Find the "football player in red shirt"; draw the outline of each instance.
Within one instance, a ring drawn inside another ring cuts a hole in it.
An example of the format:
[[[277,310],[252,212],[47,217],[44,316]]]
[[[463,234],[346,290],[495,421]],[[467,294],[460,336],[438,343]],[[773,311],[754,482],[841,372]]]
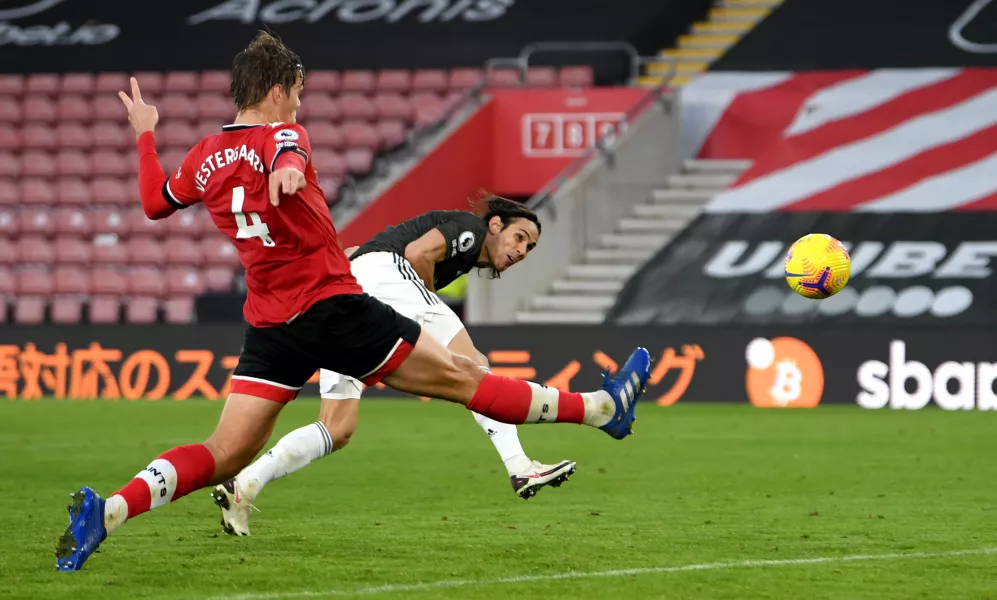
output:
[[[605,378],[602,390],[590,393],[567,392],[484,372],[473,360],[450,352],[412,320],[364,292],[351,273],[349,261],[340,246],[311,158],[307,132],[294,122],[305,73],[297,56],[275,37],[262,32],[233,60],[231,94],[238,111],[235,122],[196,144],[173,176],[164,175],[156,152],[154,136],[158,111],[143,101],[137,80],[131,79],[132,96],[119,92],[137,136],[141,201],[149,219],[162,219],[197,202],[204,203],[217,227],[233,241],[245,270],[248,292],[243,314],[249,325],[228,398],[214,434],[206,441],[167,450],[106,501],[87,486],[73,494],[69,525],[56,547],[58,570],[77,571],[108,535],[130,518],[183,497],[198,489],[227,481],[251,462],[268,440],[283,405],[294,398],[303,385],[320,367],[353,377],[370,386],[380,381],[403,392],[448,400],[505,424],[564,422],[599,427],[618,440],[630,435],[636,405],[650,375],[650,355],[639,347],[615,376]]]

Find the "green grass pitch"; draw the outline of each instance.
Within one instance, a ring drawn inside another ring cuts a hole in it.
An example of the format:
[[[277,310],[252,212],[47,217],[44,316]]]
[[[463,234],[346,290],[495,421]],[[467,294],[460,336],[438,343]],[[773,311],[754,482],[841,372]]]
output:
[[[532,457],[549,462],[568,457],[578,461],[578,473],[561,489],[546,489],[529,502],[515,496],[493,447],[464,409],[438,402],[371,400],[362,405],[359,428],[350,447],[268,487],[258,499],[250,538],[223,535],[207,489],[125,524],[78,573],[57,573],[52,550],[66,522],[69,493],[86,484],[105,494],[118,488],[161,452],[175,445],[201,441],[212,432],[222,405],[216,402],[45,401],[0,403],[0,598],[208,599],[249,600],[338,597],[485,599],[528,595],[545,598],[876,598],[997,598],[997,522],[995,476],[997,414],[974,412],[871,412],[852,407],[823,407],[813,410],[764,410],[732,405],[642,406],[633,437],[618,442],[595,430],[569,425],[522,426],[520,436]],[[287,407],[272,439],[316,419],[318,402],[300,399]]]

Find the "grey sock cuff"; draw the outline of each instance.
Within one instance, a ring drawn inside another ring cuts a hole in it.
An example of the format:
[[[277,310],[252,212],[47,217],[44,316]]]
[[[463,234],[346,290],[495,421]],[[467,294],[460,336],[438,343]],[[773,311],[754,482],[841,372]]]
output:
[[[318,421],[313,424],[318,428],[322,435],[325,441],[325,446],[324,451],[322,456],[326,456],[332,453],[334,446],[334,442],[330,434],[322,421]]]

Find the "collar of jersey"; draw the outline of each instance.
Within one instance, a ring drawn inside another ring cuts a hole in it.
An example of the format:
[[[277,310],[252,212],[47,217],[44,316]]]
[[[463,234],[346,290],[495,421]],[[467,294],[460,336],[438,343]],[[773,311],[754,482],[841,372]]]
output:
[[[222,126],[222,131],[233,131],[251,128],[257,127],[264,126],[264,124],[230,124]]]

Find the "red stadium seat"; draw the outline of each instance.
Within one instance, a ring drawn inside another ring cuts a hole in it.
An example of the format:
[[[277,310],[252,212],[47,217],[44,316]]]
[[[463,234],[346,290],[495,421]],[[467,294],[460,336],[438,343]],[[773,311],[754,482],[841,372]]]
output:
[[[166,284],[163,271],[157,268],[145,267],[137,267],[129,270],[127,277],[128,281],[128,294],[134,296],[142,296],[161,297],[165,292],[166,288]]]
[[[168,93],[162,99],[157,107],[160,114],[163,118],[170,120],[178,120],[196,121],[199,115],[198,107],[196,102],[193,97],[185,94]]]
[[[136,72],[133,75],[137,80],[144,97],[148,94],[157,95],[166,91],[164,84],[164,77],[163,73],[157,72]],[[130,83],[129,86],[122,91],[130,92]]]
[[[164,319],[166,323],[177,324],[191,323],[194,319],[194,302],[192,297],[181,297],[177,298],[170,298],[163,303]]]
[[[51,126],[44,124],[34,123],[25,125],[21,130],[21,135],[22,143],[27,142],[26,147],[32,150],[54,150],[58,148],[59,142],[57,135],[53,135],[53,131]]]
[[[67,207],[64,207],[55,209],[55,232],[63,235],[81,237],[88,236],[92,230],[92,226],[90,222],[90,211]]]
[[[103,176],[101,175],[123,177],[131,174],[137,167],[137,161],[132,161],[128,160],[127,156],[115,151],[104,149],[97,149],[92,153],[91,164],[92,174],[95,176]],[[137,198],[138,190],[136,186],[136,196]]]
[[[220,94],[202,94],[196,98],[196,106],[200,119],[221,119],[229,122],[234,119],[236,113],[236,109],[231,100]]]
[[[153,298],[140,297],[142,298],[133,298],[128,301],[126,305],[125,318],[127,323],[138,324],[152,324],[157,322],[158,318],[158,301]]]
[[[10,239],[17,236],[20,225],[17,211],[10,208],[0,208],[0,238]]]
[[[119,97],[111,95],[99,95],[93,99],[93,118],[96,120],[121,121],[126,118],[127,112],[122,103]]]
[[[231,290],[234,282],[234,272],[232,268],[214,266],[203,270],[202,274],[207,290],[215,292],[227,292]]]
[[[18,270],[16,274],[16,293],[20,295],[51,295],[54,289],[54,281],[47,267],[29,267]]]
[[[4,205],[17,204],[21,202],[21,194],[19,186],[15,184],[12,180],[0,179],[0,206]]]
[[[92,231],[91,216],[91,212],[77,208],[61,207],[54,211],[54,217],[56,233],[65,235],[81,237],[89,235]]]
[[[120,316],[120,300],[116,297],[110,296],[92,297],[89,303],[88,316],[89,322],[95,324],[114,324],[119,322]]]
[[[56,127],[55,137],[60,148],[75,149],[88,149],[93,145],[93,140],[90,133],[86,127],[78,123],[61,123]]]
[[[313,150],[312,162],[315,169],[323,180],[328,177],[339,179],[345,177],[347,170],[345,160],[338,154],[331,150],[319,149]]]
[[[143,237],[132,237],[126,244],[129,262],[129,264],[136,265],[158,265],[163,264],[166,260],[164,245],[151,238],[142,236]]]
[[[340,105],[342,118],[348,120],[365,120],[369,121],[374,119],[376,115],[376,109],[372,101],[364,96],[356,94],[344,94],[340,100]]]
[[[56,160],[51,157],[49,153],[36,151],[31,150],[23,153],[21,159],[21,163],[23,175],[30,177],[39,177],[50,178],[55,176],[57,172],[56,164]]]
[[[18,324],[29,325],[36,325],[44,323],[45,319],[45,311],[46,303],[45,299],[37,297],[18,297],[15,304],[14,317],[14,322]]]
[[[67,238],[57,238],[55,241],[55,252],[56,262],[62,264],[76,264],[89,265],[92,258],[92,244],[79,239]]]
[[[347,148],[364,148],[372,150],[377,150],[380,146],[380,138],[376,130],[366,123],[356,122],[348,122],[343,124],[342,129]]]
[[[22,138],[20,129],[4,124],[0,126],[0,150],[20,150],[22,147]],[[3,121],[2,117],[0,117],[0,121]]]
[[[206,265],[230,266],[234,267],[240,265],[240,263],[237,252],[233,244],[226,238],[219,235],[204,239],[201,243]]]
[[[167,220],[155,220],[149,219],[141,208],[132,208],[125,213],[125,217],[129,231],[131,236],[141,236],[149,239],[156,238],[163,238],[167,233]]]
[[[75,122],[90,122],[93,118],[93,107],[91,103],[87,98],[77,95],[63,95],[58,99],[56,107],[58,120],[64,122],[70,121]]]
[[[94,234],[115,234],[121,236],[128,234],[129,228],[122,209],[107,207],[99,207],[93,211],[91,221]]]
[[[0,122],[8,123],[11,124],[20,122],[22,118],[22,112],[20,104],[11,98],[0,96]]]
[[[99,236],[94,239],[92,259],[95,264],[114,265],[122,265],[128,262],[129,256],[125,244],[113,236]]]
[[[28,179],[23,181],[21,188],[21,200],[24,204],[50,206],[56,204],[56,195],[54,187],[48,181],[39,179]]]
[[[51,215],[51,211],[46,208],[29,208],[25,207],[19,213],[19,229],[22,235],[34,235],[47,236],[52,235],[55,231],[55,222]]]
[[[161,165],[169,178],[182,164],[189,150],[190,149],[179,149],[182,148],[178,146],[166,150],[159,153]]]
[[[90,188],[82,179],[72,178],[67,178],[59,181],[57,188],[57,200],[60,204],[87,205],[91,205],[91,195]]]
[[[308,131],[309,138],[313,148],[313,152],[321,148],[330,148],[339,149],[343,147],[345,141],[342,132],[336,126],[329,122],[323,121],[314,121],[309,124]]]
[[[378,118],[383,119],[396,119],[408,122],[412,119],[414,110],[411,104],[404,98],[398,95],[387,94],[379,95],[374,98],[374,103]]]
[[[180,240],[185,240],[186,243],[190,243],[190,240],[200,237],[200,223],[198,222],[197,215],[202,209],[198,208],[190,208],[179,211],[163,221],[165,227],[166,233],[172,236],[176,236],[173,241]],[[173,252],[173,248],[168,248],[168,252]]]
[[[337,121],[341,118],[342,114],[341,106],[335,99],[328,95],[320,93],[309,94],[307,98],[302,101],[302,105],[299,111],[300,118],[306,118],[311,122],[318,120]]]
[[[200,231],[201,235],[211,235],[222,236],[221,232],[219,232],[215,225],[211,214],[206,210],[198,210],[195,214],[196,227]]]
[[[226,120],[216,119],[203,119],[198,122],[196,129],[198,141],[210,135],[221,133],[223,127],[230,119]]]
[[[53,298],[50,311],[51,321],[56,324],[74,324],[82,321],[82,310],[84,298],[79,296],[57,296]]]
[[[589,66],[572,66],[568,67],[564,67],[560,70],[559,77],[559,82],[561,86],[568,87],[586,87],[594,85],[594,76],[593,69]]]
[[[444,100],[435,94],[419,93],[414,95],[411,99],[414,109],[414,120],[416,125],[425,125],[436,121],[444,114]]]
[[[322,190],[328,206],[333,206],[338,200],[338,194],[342,183],[339,179],[333,178],[319,180],[319,186]]]
[[[43,238],[36,236],[31,236],[27,237],[22,237],[17,243],[17,254],[20,264],[33,264],[48,265],[53,263],[55,255],[53,245]]]
[[[22,173],[22,167],[20,159],[15,155],[9,152],[4,151],[0,151],[0,177],[19,177]]]
[[[470,68],[458,68],[451,71],[448,83],[448,89],[462,91],[473,88],[485,80],[483,70]]]
[[[133,200],[138,201],[139,192],[137,187],[133,190],[120,180],[115,178],[102,178],[93,179],[90,184],[91,199],[94,204],[103,205],[131,205]]]
[[[526,85],[530,87],[556,87],[558,84],[558,73],[553,67],[532,67],[527,70],[526,81]]]
[[[156,133],[157,142],[164,146],[179,147],[184,149],[184,154],[191,147],[199,141],[197,133],[193,126],[189,124],[181,122],[172,122],[163,124],[159,127]]]
[[[309,71],[307,75],[307,89],[310,96],[314,92],[337,93],[341,90],[341,78],[339,73],[335,71]]]
[[[200,273],[197,269],[186,267],[170,267],[166,273],[166,286],[167,294],[172,297],[196,296],[205,292],[205,283]]]
[[[164,84],[165,90],[171,93],[193,93],[199,91],[200,87],[200,77],[198,73],[190,71],[175,71],[166,73]]]
[[[372,170],[373,154],[372,150],[362,149],[351,149],[346,152],[346,159],[348,170],[353,174],[359,176],[366,176]]]
[[[203,249],[194,239],[182,237],[171,237],[166,239],[164,247],[166,254],[165,259],[168,264],[175,265],[181,265],[198,266],[202,264],[204,260]]]
[[[375,127],[380,139],[380,147],[388,149],[393,148],[402,144],[406,138],[406,127],[404,122],[399,120],[387,120],[378,122]]]
[[[501,88],[512,87],[518,87],[522,85],[519,73],[516,69],[510,68],[498,68],[496,69],[491,69],[486,72],[486,77],[489,87],[497,87]]]
[[[352,71],[345,71],[342,76],[341,85],[342,92],[347,93],[359,93],[364,94],[373,92],[376,84],[376,77],[373,71],[363,70],[354,70]]]
[[[119,91],[130,92],[130,83],[126,74],[122,73],[105,72],[103,73],[97,73],[95,81],[94,92],[98,94],[110,94],[115,95]]]
[[[97,122],[90,129],[92,138],[93,146],[97,148],[105,148],[113,150],[131,148],[135,143],[134,133],[129,125],[110,122]]]
[[[446,71],[437,69],[430,69],[426,70],[416,70],[413,76],[411,88],[413,92],[428,91],[437,92],[441,92],[447,89],[447,75]]]
[[[55,103],[47,97],[32,96],[24,100],[21,111],[23,120],[29,122],[38,122],[51,123],[57,120],[58,113]]]
[[[408,93],[412,87],[412,72],[405,70],[382,70],[377,75],[375,88],[380,92],[395,93]]]
[[[76,150],[64,150],[59,152],[57,159],[57,170],[59,175],[63,177],[89,177],[91,173],[91,162],[86,153]]]
[[[128,280],[120,269],[108,267],[96,267],[92,270],[91,279],[91,288],[90,292],[96,295],[109,295],[114,296],[126,294],[128,289]]]
[[[90,293],[91,285],[91,272],[87,269],[75,266],[59,266],[54,269],[53,273],[54,289],[54,293],[59,294],[86,294]]]
[[[229,94],[230,88],[230,75],[228,71],[215,70],[210,71],[205,71],[201,73],[199,88],[202,92]],[[313,74],[309,72],[309,87],[311,87]]]
[[[33,73],[28,76],[25,85],[25,91],[28,96],[42,96],[46,95],[53,96],[59,92],[61,84],[59,75],[48,73]]]
[[[13,271],[9,268],[5,267],[0,267],[0,301],[5,296],[13,294],[16,288],[16,278]],[[4,243],[0,240],[0,244]]]
[[[60,84],[60,90],[61,94],[74,94],[89,95],[94,92],[95,84],[95,76],[91,73],[69,73],[62,76]]]
[[[23,93],[25,85],[24,81],[25,79],[23,75],[0,75],[0,95],[19,96]]]

